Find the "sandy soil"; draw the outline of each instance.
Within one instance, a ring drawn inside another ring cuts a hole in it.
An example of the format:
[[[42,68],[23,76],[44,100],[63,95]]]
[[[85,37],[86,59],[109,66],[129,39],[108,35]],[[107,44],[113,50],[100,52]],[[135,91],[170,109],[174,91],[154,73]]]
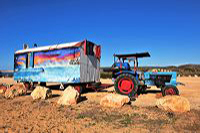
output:
[[[16,83],[13,78],[0,78],[0,85],[1,83],[10,84],[15,84]]]
[[[12,99],[13,100],[7,100],[0,96],[0,132],[104,132],[108,133],[113,132],[179,132],[200,132],[200,90],[199,92],[200,84],[200,78],[190,78],[182,77],[177,79],[179,82],[183,82],[186,86],[179,86],[180,95],[186,97],[190,101],[191,105],[191,111],[183,114],[165,112],[155,107],[155,103],[160,93],[157,88],[152,88],[145,94],[140,95],[136,100],[129,105],[126,105],[119,109],[107,108],[99,106],[100,99],[106,95],[114,92],[114,87],[108,88],[99,92],[90,91],[81,95],[82,101],[76,105],[72,106],[60,106],[56,104],[57,101],[61,92],[60,90],[53,90],[53,97],[47,100],[33,101],[30,94]],[[0,83],[14,83],[13,78],[6,78],[4,79],[0,79]],[[112,83],[111,79],[101,79],[102,83]]]

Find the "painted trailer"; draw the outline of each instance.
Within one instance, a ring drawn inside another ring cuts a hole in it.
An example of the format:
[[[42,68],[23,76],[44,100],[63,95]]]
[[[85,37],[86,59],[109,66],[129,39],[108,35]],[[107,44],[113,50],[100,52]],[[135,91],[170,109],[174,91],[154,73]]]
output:
[[[41,47],[29,48],[21,50],[16,51],[14,57],[14,80],[19,81],[17,82],[22,82],[28,86],[33,83],[45,84],[49,82],[53,82],[60,83],[61,85],[65,84],[69,84],[73,85],[82,86],[92,83],[100,83],[100,66],[101,50],[101,46],[87,40],[75,42],[54,45]]]

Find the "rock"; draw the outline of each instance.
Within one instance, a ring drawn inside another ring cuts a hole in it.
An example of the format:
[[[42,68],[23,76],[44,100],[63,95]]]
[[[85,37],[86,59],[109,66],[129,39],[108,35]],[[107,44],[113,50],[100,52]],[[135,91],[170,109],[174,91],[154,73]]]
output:
[[[100,105],[108,107],[112,107],[117,108],[122,107],[125,103],[129,103],[130,102],[130,98],[127,96],[116,94],[109,94],[107,95],[101,99],[100,104]]]
[[[182,113],[185,112],[190,111],[190,105],[189,101],[185,98],[180,96],[165,96],[165,97],[158,99],[156,103],[156,106],[161,109],[171,112],[178,112]]]
[[[0,94],[3,94],[4,95],[7,89],[7,86],[6,86],[2,84],[0,86]]]
[[[6,97],[4,98],[13,98],[17,96],[25,95],[27,92],[27,91],[23,83],[18,83],[16,84],[15,84],[11,87],[7,89],[4,96]]]
[[[74,87],[70,86],[68,86],[63,92],[62,96],[60,97],[57,103],[61,105],[70,105],[77,104],[78,100],[80,96],[79,92],[77,90],[76,91]]]
[[[52,96],[52,91],[48,88],[40,86],[36,86],[36,88],[32,91],[31,95],[34,100],[40,99],[44,99],[44,100]]]

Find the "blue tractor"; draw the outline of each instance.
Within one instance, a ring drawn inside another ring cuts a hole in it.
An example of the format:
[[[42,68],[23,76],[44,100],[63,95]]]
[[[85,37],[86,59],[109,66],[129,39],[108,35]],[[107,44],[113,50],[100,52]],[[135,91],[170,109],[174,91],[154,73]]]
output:
[[[112,66],[112,77],[114,80],[114,87],[116,92],[123,95],[127,95],[130,97],[135,97],[142,92],[146,91],[147,87],[154,86],[155,86],[162,89],[161,90],[163,96],[170,95],[179,95],[179,92],[176,86],[177,86],[176,77],[176,72],[166,72],[152,71],[144,72],[138,71],[138,58],[149,57],[151,56],[148,52],[144,52],[144,53],[124,54],[114,54],[114,63]],[[135,67],[131,67],[130,64],[132,61]]]

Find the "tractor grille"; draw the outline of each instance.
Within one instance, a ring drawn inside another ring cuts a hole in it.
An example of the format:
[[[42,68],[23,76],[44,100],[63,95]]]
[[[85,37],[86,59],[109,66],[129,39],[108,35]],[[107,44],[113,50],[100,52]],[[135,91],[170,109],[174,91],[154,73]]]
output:
[[[157,79],[161,80],[165,82],[170,82],[172,75],[150,75],[150,79],[153,80],[159,80]]]

